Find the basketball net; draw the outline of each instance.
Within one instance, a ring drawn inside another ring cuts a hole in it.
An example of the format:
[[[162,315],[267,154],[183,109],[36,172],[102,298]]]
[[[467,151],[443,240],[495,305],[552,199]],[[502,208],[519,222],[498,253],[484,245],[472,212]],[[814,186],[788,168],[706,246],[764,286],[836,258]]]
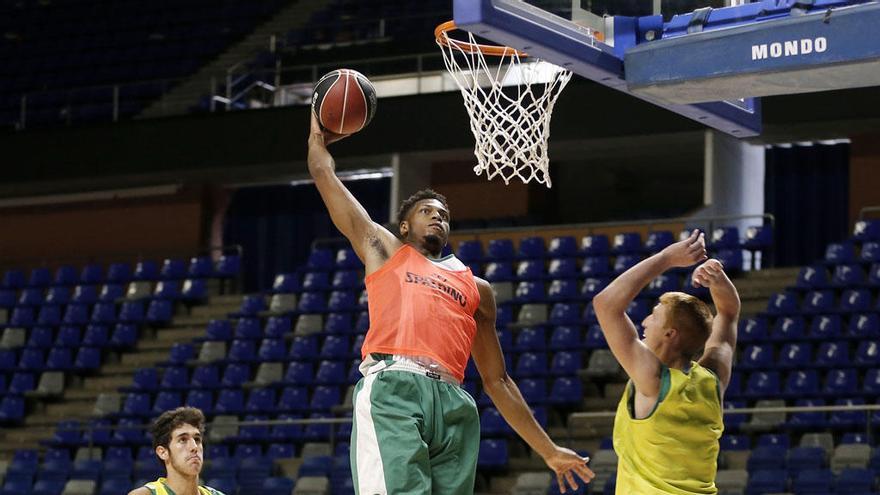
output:
[[[470,120],[471,129],[475,138],[476,174],[481,176],[484,171],[489,181],[499,175],[507,185],[515,176],[525,183],[533,181],[552,187],[549,172],[548,144],[550,121],[554,105],[559,95],[572,76],[571,72],[549,63],[535,60],[523,61],[527,55],[512,48],[479,44],[469,32],[467,42],[451,38],[449,32],[456,29],[452,20],[437,27],[435,34],[437,44],[441,47],[446,67],[460,89]]]

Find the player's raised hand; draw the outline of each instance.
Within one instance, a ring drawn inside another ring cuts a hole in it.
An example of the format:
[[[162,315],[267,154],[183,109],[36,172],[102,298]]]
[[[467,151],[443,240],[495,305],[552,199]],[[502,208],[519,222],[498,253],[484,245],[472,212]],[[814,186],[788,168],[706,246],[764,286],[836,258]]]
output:
[[[700,287],[700,286],[708,288],[724,280],[725,276],[722,263],[716,259],[709,259],[695,270],[692,278],[694,287]]]
[[[583,483],[589,483],[595,476],[594,472],[586,465],[589,461],[589,457],[582,457],[572,450],[565,447],[555,446],[555,450],[549,456],[544,458],[548,466],[556,473],[556,477],[560,492],[564,494],[569,486],[572,490],[577,490],[578,486],[578,482],[574,475],[581,479]]]
[[[699,230],[695,229],[688,238],[670,245],[664,249],[661,253],[666,259],[670,267],[687,267],[706,260],[707,258],[704,235]]]
[[[311,120],[309,142],[310,145],[317,145],[323,147],[347,137],[350,135],[344,134],[337,134],[329,131],[322,128],[317,119],[314,112],[310,112]]]

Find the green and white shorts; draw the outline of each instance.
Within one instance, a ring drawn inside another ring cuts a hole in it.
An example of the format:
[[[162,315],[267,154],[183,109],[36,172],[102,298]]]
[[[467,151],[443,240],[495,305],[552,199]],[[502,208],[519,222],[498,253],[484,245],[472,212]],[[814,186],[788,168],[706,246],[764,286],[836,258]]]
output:
[[[452,379],[430,371],[409,360],[386,357],[365,370],[365,375],[357,384],[353,398],[354,414],[351,441],[351,462],[355,491],[358,495],[439,494],[458,495],[473,494],[479,444],[479,416],[474,399]]]

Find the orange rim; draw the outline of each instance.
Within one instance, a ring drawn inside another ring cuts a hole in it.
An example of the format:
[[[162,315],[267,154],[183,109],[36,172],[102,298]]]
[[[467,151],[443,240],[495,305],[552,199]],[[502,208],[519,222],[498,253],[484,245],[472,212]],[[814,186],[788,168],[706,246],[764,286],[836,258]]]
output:
[[[488,45],[474,43],[453,39],[448,33],[458,29],[454,21],[447,21],[437,26],[434,33],[437,43],[443,46],[453,46],[467,53],[481,53],[485,55],[505,57],[517,54],[520,58],[529,56],[525,53],[509,47]]]

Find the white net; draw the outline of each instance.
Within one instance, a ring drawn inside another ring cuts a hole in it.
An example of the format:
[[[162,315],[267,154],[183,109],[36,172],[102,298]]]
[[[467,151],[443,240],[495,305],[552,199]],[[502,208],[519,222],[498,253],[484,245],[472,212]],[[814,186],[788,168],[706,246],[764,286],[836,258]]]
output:
[[[521,60],[520,53],[508,48],[500,55],[488,55],[481,52],[473,35],[468,33],[468,42],[453,40],[444,31],[438,39],[447,68],[461,91],[470,119],[471,129],[476,141],[475,150],[477,161],[474,171],[478,176],[485,172],[489,181],[499,175],[507,185],[515,177],[526,183],[533,181],[552,187],[549,170],[548,144],[550,120],[556,99],[572,76],[571,72],[549,63],[531,59]]]

